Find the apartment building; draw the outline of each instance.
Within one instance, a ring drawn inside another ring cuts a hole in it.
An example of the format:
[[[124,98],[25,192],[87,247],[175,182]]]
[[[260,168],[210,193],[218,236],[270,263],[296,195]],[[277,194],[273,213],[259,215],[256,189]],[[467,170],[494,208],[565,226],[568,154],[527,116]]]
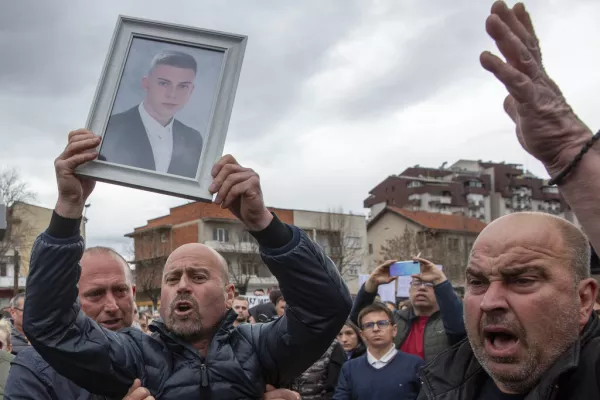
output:
[[[173,250],[186,243],[202,243],[215,249],[227,260],[230,279],[241,293],[249,293],[258,288],[266,289],[279,286],[277,282],[259,256],[257,243],[233,214],[212,203],[193,202],[180,206],[171,208],[169,214],[147,221],[146,225],[136,228],[125,236],[133,239],[135,256],[132,262],[136,268],[137,300],[140,306],[157,306],[160,292],[160,275],[166,259]],[[367,247],[366,220],[364,216],[332,212],[322,212],[269,208],[273,212],[284,222],[300,227],[335,261],[349,287],[355,294],[358,289],[358,275],[365,270],[367,262]]]
[[[576,224],[578,222],[559,192],[558,187],[548,185],[548,181],[538,177],[525,170],[522,165],[468,160],[460,160],[449,166],[443,165],[439,168],[426,168],[418,166],[407,168],[402,174],[389,176],[369,192],[369,196],[364,202],[364,207],[370,209],[371,219],[387,206],[402,208],[414,211],[422,211],[446,214],[459,214],[478,219],[487,223],[506,214],[519,211],[541,211],[560,216]]]
[[[24,290],[29,269],[31,250],[35,240],[49,225],[53,210],[49,208],[22,202],[18,202],[8,208],[3,206],[3,219],[10,227],[5,236],[0,242],[0,308],[8,305],[10,298],[14,296],[15,278],[15,271],[18,270],[17,284],[20,292]],[[81,234],[85,239],[85,221],[82,221]]]

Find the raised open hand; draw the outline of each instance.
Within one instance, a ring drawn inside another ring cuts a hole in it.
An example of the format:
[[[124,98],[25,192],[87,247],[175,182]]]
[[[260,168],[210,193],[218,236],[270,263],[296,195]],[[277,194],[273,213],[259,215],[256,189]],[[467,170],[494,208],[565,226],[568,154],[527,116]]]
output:
[[[494,74],[506,87],[509,93],[504,102],[504,108],[516,125],[517,136],[523,148],[543,163],[551,177],[558,175],[573,159],[592,135],[590,129],[577,117],[572,109],[567,103],[560,89],[548,75],[543,65],[539,41],[535,33],[530,16],[522,3],[518,3],[511,9],[502,1],[498,1],[493,4],[490,15],[486,21],[486,30],[495,41],[506,62],[488,52],[483,52],[480,58],[483,67]]]

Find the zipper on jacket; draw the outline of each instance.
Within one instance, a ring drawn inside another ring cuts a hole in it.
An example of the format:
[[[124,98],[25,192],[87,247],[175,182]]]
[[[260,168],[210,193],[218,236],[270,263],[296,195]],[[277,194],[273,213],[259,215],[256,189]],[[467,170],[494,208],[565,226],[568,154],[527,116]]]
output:
[[[207,387],[208,385],[208,380],[207,369],[205,364],[201,364],[201,386],[203,387]]]

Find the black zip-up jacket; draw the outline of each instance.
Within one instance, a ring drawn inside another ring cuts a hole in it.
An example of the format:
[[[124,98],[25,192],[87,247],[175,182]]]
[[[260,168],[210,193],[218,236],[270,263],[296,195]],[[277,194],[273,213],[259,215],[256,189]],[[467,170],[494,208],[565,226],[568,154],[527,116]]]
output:
[[[38,237],[33,247],[28,280],[24,317],[24,330],[32,345],[55,371],[91,393],[121,399],[136,378],[157,398],[162,400],[213,399],[261,399],[267,383],[275,385],[289,381],[307,369],[325,352],[344,324],[351,308],[350,294],[332,261],[297,227],[285,225],[275,218],[268,228],[254,235],[261,246],[261,256],[278,281],[285,296],[288,307],[283,317],[266,324],[232,326],[236,313],[230,310],[211,342],[206,359],[193,347],[168,331],[160,321],[153,324],[151,336],[130,328],[117,332],[106,330],[84,315],[77,299],[77,285],[84,242],[78,231],[79,221],[62,218],[54,214],[50,227]],[[290,239],[278,248],[269,248],[264,244],[277,243],[277,237],[286,236]]]
[[[535,388],[528,394],[525,400],[585,400],[600,399],[600,321],[596,313],[592,313],[589,321],[577,342],[566,351],[542,377]],[[433,361],[427,364],[421,371],[422,387],[418,400],[471,400],[478,399],[479,393],[488,377],[475,357],[469,343],[466,339],[462,342],[442,353]]]

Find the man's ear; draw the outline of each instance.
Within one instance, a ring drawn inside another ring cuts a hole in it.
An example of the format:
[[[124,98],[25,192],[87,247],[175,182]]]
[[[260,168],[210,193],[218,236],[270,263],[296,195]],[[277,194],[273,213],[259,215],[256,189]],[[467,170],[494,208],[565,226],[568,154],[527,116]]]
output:
[[[227,310],[232,308],[233,301],[235,297],[235,287],[233,284],[229,284],[225,286],[225,296]]]
[[[132,286],[132,293],[134,298],[135,298],[136,292],[136,286],[134,283]]]
[[[579,317],[580,331],[582,331],[588,321],[593,310],[594,305],[598,291],[598,284],[596,280],[592,278],[588,278],[583,280],[579,283],[578,294],[580,302]]]

